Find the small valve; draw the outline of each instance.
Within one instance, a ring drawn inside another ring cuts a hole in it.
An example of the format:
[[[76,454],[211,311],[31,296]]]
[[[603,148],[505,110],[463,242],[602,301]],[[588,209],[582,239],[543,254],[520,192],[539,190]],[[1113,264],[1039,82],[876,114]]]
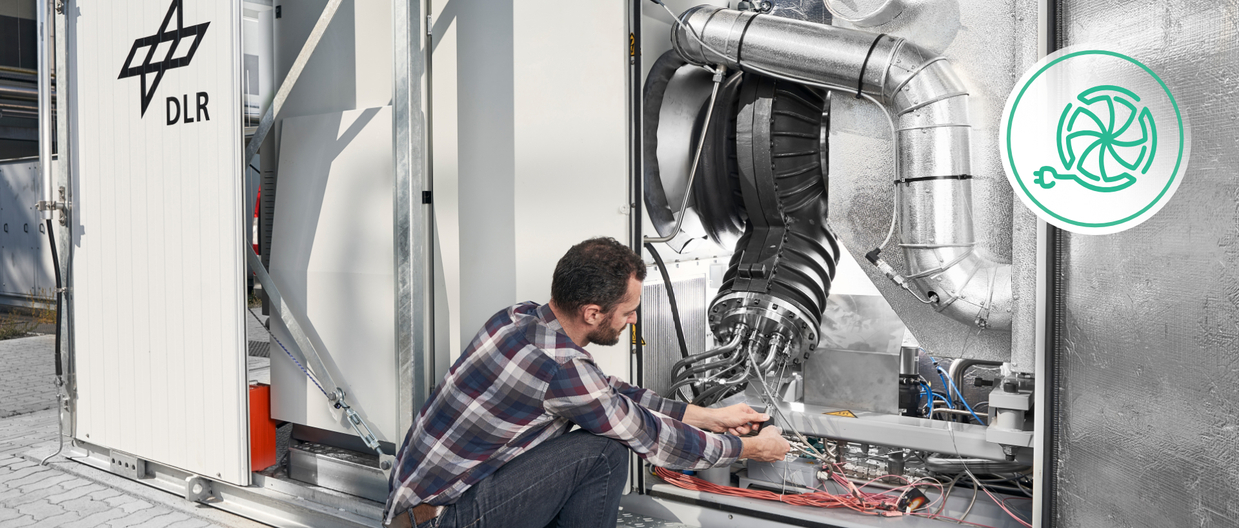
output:
[[[872,264],[878,268],[880,272],[899,286],[906,289],[908,287],[906,278],[904,277],[891,266],[882,259],[879,255],[881,249],[874,249],[865,255],[866,259]]]

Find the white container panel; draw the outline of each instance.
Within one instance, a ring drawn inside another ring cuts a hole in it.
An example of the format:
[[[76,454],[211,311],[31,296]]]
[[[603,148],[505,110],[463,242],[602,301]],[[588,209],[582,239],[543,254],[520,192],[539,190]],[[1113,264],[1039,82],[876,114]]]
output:
[[[246,365],[245,356],[242,203],[239,2],[196,0],[80,0],[67,3],[70,52],[74,206],[73,245],[78,401],[77,438],[234,484],[249,484]],[[159,41],[153,53],[141,39]],[[143,112],[143,92],[150,98]]]
[[[380,440],[399,443],[405,431],[397,431],[398,374],[395,347],[395,291],[392,208],[393,179],[390,106],[283,119],[280,153],[280,177],[276,201],[270,273],[289,309],[295,313],[332,376]],[[272,418],[352,435],[356,433],[338,411],[333,410],[322,393],[276,343],[271,343]],[[287,347],[292,341],[281,320],[271,318],[271,331]]]

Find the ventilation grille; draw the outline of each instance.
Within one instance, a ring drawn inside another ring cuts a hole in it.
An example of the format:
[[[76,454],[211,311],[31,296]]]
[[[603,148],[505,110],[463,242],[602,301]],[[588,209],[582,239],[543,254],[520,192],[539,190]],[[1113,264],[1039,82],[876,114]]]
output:
[[[644,340],[642,386],[664,396],[671,379],[671,368],[681,357],[667,293],[658,271],[650,267],[643,289],[641,323]],[[671,279],[678,306],[689,354],[704,352],[706,344],[706,293],[707,281],[704,275]]]

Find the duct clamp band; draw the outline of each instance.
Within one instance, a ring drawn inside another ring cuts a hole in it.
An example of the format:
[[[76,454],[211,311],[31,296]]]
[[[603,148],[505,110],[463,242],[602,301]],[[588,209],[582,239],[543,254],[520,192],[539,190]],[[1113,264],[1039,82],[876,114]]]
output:
[[[882,38],[888,36],[884,33],[878,35],[871,44],[862,63],[861,69],[858,75],[857,88],[855,99],[862,99],[863,83],[863,76],[870,58],[878,43]]]

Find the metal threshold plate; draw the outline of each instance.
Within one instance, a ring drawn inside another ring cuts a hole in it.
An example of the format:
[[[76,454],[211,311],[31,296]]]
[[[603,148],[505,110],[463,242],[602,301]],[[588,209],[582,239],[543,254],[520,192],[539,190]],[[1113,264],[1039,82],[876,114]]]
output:
[[[383,503],[388,496],[388,486],[387,479],[379,468],[377,456],[319,444],[303,443],[289,448],[289,477],[306,483]]]

